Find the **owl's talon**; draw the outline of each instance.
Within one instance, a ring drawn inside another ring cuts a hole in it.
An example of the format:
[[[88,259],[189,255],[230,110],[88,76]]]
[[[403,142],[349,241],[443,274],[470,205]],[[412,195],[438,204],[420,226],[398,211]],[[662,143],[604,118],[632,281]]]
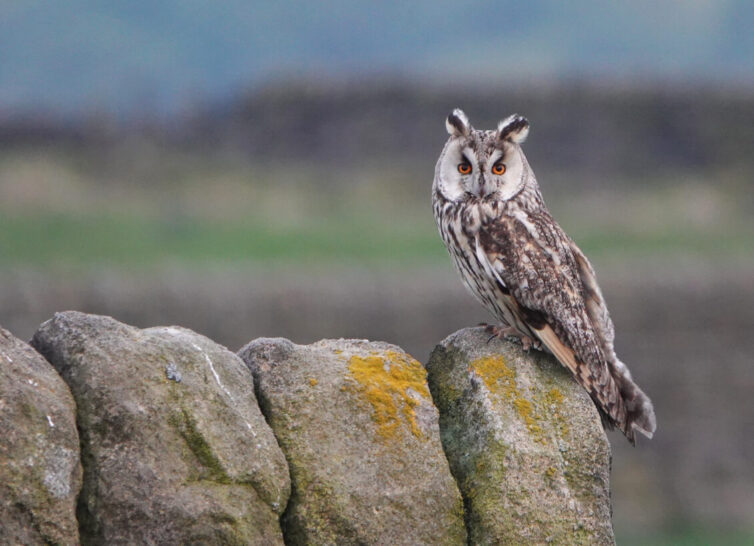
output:
[[[541,347],[539,343],[528,336],[520,333],[514,329],[510,328],[511,331],[506,333],[509,337],[517,339],[522,344],[522,349],[526,352],[533,348],[537,349]]]
[[[492,342],[491,341],[496,338],[501,339],[505,338],[507,327],[501,327],[491,324],[484,323],[480,323],[479,326],[483,326],[485,332],[491,334],[486,343]]]
[[[526,335],[521,333],[512,326],[497,326],[485,323],[480,323],[479,326],[483,326],[486,332],[491,334],[487,341],[487,343],[491,342],[494,338],[502,339],[506,338],[520,342],[523,350],[527,352],[531,349],[541,347],[541,344]]]

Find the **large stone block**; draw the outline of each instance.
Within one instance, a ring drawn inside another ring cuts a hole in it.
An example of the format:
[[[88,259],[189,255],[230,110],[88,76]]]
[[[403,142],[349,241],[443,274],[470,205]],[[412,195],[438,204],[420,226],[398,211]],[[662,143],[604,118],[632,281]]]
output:
[[[79,543],[78,527],[75,515],[76,498],[81,487],[81,467],[79,459],[79,439],[76,429],[74,400],[67,386],[48,362],[28,345],[0,327],[0,544],[54,544],[69,545]]]
[[[489,338],[482,328],[460,330],[447,338],[433,351],[427,366],[430,389],[440,412],[441,434],[445,452],[464,499],[469,537],[472,544],[514,544],[535,543],[572,544],[613,544],[609,487],[611,452],[597,409],[587,394],[552,356],[535,350],[525,353],[518,344]]]
[[[290,484],[285,460],[256,403],[251,373],[235,354],[206,338],[183,328],[170,327],[141,330],[118,322],[111,318],[67,311],[42,324],[31,342],[53,365],[69,385],[77,404],[77,420],[81,438],[84,479],[78,511],[82,543],[100,544],[283,544],[278,520],[287,503]]]
[[[383,343],[349,340],[326,340],[307,346],[296,345],[285,339],[256,339],[239,352],[253,372],[260,405],[288,459],[292,481],[291,501],[282,521],[287,544],[433,544],[466,544],[461,497],[449,470],[439,437],[438,416],[427,386],[425,368],[398,347]]]

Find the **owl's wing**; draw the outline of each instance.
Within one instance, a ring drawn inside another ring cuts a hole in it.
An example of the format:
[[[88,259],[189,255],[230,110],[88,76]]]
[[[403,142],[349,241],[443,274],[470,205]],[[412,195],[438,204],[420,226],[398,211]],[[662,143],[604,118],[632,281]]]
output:
[[[589,261],[575,243],[569,239],[570,243],[570,249],[576,262],[578,275],[582,285],[582,292],[586,311],[594,328],[597,340],[600,344],[610,372],[618,386],[622,397],[626,406],[627,418],[631,427],[640,431],[651,439],[656,429],[656,418],[651,400],[633,381],[628,367],[618,358],[614,348],[614,327],[603,296],[597,282],[595,273]]]
[[[613,359],[626,369],[615,357],[613,349],[613,327],[589,262],[546,211],[501,218],[479,231],[478,248],[482,248],[489,267],[507,289],[506,304],[512,313],[532,331],[588,392],[608,419],[608,423],[617,425],[632,442],[634,427],[649,435],[653,432],[654,413],[650,413],[652,423],[642,425],[628,406],[638,394],[648,401],[626,374],[614,374]],[[634,389],[624,388],[625,378]]]

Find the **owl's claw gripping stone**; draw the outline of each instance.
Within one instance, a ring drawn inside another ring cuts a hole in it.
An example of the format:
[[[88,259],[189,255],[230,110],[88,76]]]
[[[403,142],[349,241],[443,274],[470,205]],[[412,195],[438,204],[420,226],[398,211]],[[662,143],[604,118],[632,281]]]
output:
[[[498,326],[486,323],[479,323],[480,326],[484,327],[486,333],[491,334],[487,341],[488,345],[494,338],[501,339],[508,338],[520,342],[524,351],[528,351],[532,348],[540,350],[542,346],[539,341],[519,332],[514,327],[508,326]]]

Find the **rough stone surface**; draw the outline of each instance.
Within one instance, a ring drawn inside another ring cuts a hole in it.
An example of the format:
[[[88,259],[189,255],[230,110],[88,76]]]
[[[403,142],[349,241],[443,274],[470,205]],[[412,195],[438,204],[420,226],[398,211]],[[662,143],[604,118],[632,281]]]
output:
[[[83,544],[282,544],[279,516],[286,506],[290,485],[285,459],[255,401],[252,376],[238,356],[206,338],[183,328],[167,327],[142,330],[119,323],[112,318],[65,311],[40,326],[31,343],[52,363],[70,387],[77,404],[77,421],[81,436],[84,479],[77,512]]]
[[[284,338],[254,340],[239,352],[253,372],[260,405],[288,459],[292,482],[291,501],[281,521],[287,544],[466,544],[461,498],[448,466],[439,438],[438,415],[427,386],[425,369],[401,349],[390,344],[351,340],[326,340],[307,346],[296,345]]]
[[[68,388],[49,363],[28,345],[0,327],[0,544],[78,544],[78,528],[75,515],[76,498],[81,487],[81,466],[79,460],[79,445],[75,419],[75,403]]]
[[[453,473],[463,494],[470,542],[474,544],[530,543],[579,544],[614,544],[609,493],[610,448],[596,408],[587,394],[552,356],[533,350],[525,354],[519,345],[508,341],[489,340],[482,328],[469,328],[452,334],[434,349],[427,366],[430,389],[439,409],[442,441]]]

